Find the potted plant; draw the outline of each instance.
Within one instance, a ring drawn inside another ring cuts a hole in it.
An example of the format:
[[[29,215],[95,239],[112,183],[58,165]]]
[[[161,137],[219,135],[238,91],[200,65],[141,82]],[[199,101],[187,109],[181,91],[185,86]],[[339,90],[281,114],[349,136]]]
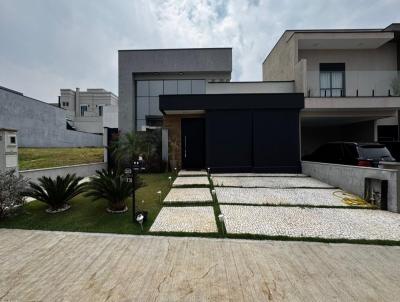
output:
[[[82,177],[78,177],[74,174],[68,174],[65,176],[58,176],[54,179],[44,176],[38,179],[38,184],[33,182],[29,182],[30,187],[24,195],[45,203],[49,205],[49,207],[45,212],[52,213],[56,213],[65,211],[69,209],[70,207],[69,201],[76,196],[84,191],[85,184],[81,183]]]

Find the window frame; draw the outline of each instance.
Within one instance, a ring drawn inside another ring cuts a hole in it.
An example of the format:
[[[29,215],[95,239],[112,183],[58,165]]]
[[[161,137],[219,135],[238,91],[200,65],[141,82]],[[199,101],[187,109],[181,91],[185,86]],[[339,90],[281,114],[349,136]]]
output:
[[[319,66],[319,81],[320,93],[320,97],[345,97],[346,95],[346,88],[345,83],[346,85],[345,68],[345,63],[320,63]],[[332,78],[333,73],[339,73],[339,71],[342,75],[342,83],[341,88],[334,88],[333,85]],[[322,77],[320,76],[324,73],[325,74],[329,74],[329,87],[327,88],[322,88],[321,81]],[[338,90],[340,91],[340,95],[338,96],[333,94],[333,92]],[[328,92],[328,96],[327,94],[326,92]]]
[[[87,112],[89,107],[89,105],[87,104],[80,104],[80,116],[82,117],[86,116],[84,114],[84,112]],[[83,107],[86,107],[86,110],[82,112]]]

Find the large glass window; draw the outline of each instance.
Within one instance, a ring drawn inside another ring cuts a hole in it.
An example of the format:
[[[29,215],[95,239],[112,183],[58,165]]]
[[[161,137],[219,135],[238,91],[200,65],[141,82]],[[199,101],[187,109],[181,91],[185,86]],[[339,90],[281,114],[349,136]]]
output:
[[[159,110],[159,95],[164,95],[191,94],[204,94],[206,89],[206,84],[205,80],[196,79],[198,80],[140,80],[136,81],[136,124],[138,130],[142,130],[142,126],[149,125],[149,121],[153,119],[148,119],[149,116],[154,119],[154,117],[162,117],[162,114]],[[151,124],[159,124],[159,120]]]
[[[175,95],[178,94],[178,89],[177,82],[179,81],[175,80],[165,80],[164,83],[164,94],[171,94]]]
[[[320,97],[338,97],[345,96],[345,63],[320,63]]]
[[[178,94],[191,94],[191,80],[178,80]]]
[[[139,96],[149,96],[149,81],[137,81],[137,91],[136,95]]]

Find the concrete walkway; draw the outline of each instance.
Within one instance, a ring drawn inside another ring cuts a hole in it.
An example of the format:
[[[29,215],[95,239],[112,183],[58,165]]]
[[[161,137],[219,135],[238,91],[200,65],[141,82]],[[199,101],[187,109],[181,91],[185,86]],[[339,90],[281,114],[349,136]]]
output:
[[[400,247],[294,242],[227,240],[186,238],[110,235],[14,230],[0,229],[0,301],[266,301],[270,300],[279,301],[392,301],[400,296]]]

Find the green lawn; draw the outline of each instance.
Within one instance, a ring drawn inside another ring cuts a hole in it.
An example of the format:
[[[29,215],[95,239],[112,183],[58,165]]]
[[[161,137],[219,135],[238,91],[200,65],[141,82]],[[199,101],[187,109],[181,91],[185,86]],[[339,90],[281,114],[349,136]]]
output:
[[[103,148],[18,148],[19,156],[19,169],[21,170],[36,169],[70,165],[90,163],[99,162],[103,162]]]
[[[8,218],[4,221],[0,221],[0,228],[13,228],[45,230],[72,231],[135,234],[142,233],[139,225],[132,222],[131,199],[128,200],[129,211],[122,214],[111,214],[106,212],[107,201],[93,201],[81,195],[71,200],[71,209],[65,212],[54,214],[45,213],[47,205],[37,201],[32,202],[24,206],[22,213],[16,216]],[[162,173],[164,174],[145,174],[141,176],[146,184],[146,186],[141,188],[136,192],[137,204],[137,208],[148,211],[149,213],[148,220],[144,225],[145,232],[148,230],[156,217],[162,206],[159,200],[158,190],[162,190],[164,198],[170,188],[168,177],[173,174]],[[140,202],[144,199],[144,203]]]

